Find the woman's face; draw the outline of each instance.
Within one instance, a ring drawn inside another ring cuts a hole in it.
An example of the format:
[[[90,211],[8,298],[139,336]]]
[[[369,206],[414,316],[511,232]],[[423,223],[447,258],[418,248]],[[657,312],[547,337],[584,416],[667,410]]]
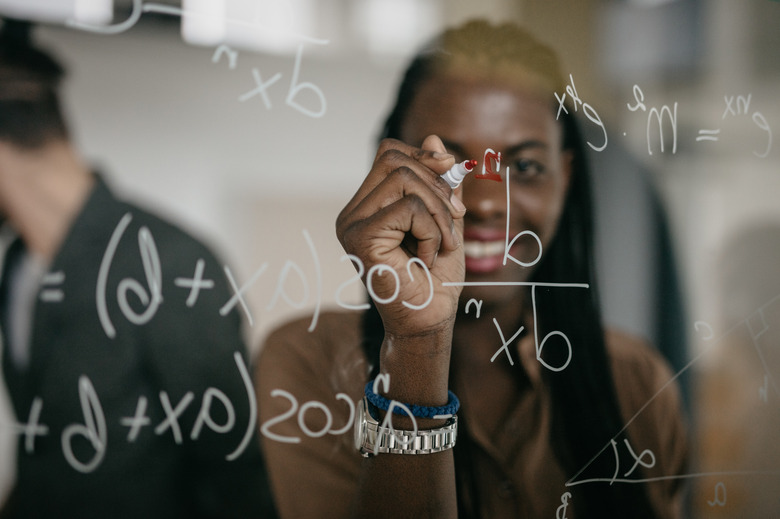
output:
[[[505,246],[518,234],[524,232],[506,252],[522,263],[533,263],[540,253],[538,242],[526,230],[538,235],[543,254],[553,238],[562,210],[571,172],[571,153],[562,151],[562,130],[554,116],[552,91],[546,95],[530,87],[494,80],[448,75],[438,75],[424,82],[410,105],[401,130],[401,139],[417,146],[430,134],[437,134],[458,162],[468,159],[478,159],[479,165],[463,182],[463,200],[466,207],[464,238],[466,282],[521,282],[529,279],[534,267],[522,266],[505,257]],[[463,297],[480,299],[486,304],[519,304],[529,292],[528,288],[507,286],[465,287]],[[475,174],[482,172],[484,154],[488,148],[501,153],[501,181],[476,178]],[[507,186],[509,190],[509,202],[507,206]]]

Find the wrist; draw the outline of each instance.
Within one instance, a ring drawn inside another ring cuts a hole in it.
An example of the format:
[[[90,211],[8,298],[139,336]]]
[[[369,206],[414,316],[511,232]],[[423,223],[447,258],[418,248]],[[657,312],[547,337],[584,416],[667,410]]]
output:
[[[368,381],[364,389],[364,394],[371,407],[387,413],[392,413],[403,416],[413,416],[417,418],[448,419],[456,414],[460,406],[459,399],[452,391],[448,391],[448,400],[446,405],[440,406],[431,406],[400,402],[386,398],[377,391],[377,384],[376,379]]]
[[[386,334],[380,355],[380,372],[389,376],[389,385],[382,387],[383,394],[388,398],[402,402],[413,402],[421,405],[436,406],[445,405],[448,400],[449,374],[452,336],[451,330],[447,332],[403,337]]]
[[[383,352],[392,353],[399,353],[413,357],[425,357],[442,355],[449,357],[454,331],[455,315],[423,329],[410,330],[408,322],[396,328],[388,326],[385,322]]]

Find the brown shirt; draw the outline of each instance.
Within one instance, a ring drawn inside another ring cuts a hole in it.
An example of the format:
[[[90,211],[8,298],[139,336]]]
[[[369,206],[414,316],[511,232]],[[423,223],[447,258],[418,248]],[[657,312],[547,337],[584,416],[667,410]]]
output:
[[[369,370],[361,345],[360,312],[326,312],[320,315],[316,330],[309,332],[310,319],[292,322],[274,331],[266,342],[257,366],[259,422],[274,495],[282,518],[337,518],[346,517],[358,482],[362,458],[354,448],[352,430],[354,403],[361,399]],[[519,394],[513,411],[497,432],[484,430],[475,410],[464,406],[458,414],[468,425],[477,453],[474,459],[483,517],[573,518],[577,502],[561,509],[568,488],[565,484],[574,474],[565,474],[554,456],[549,437],[550,395],[541,381],[541,367],[535,356],[533,336],[518,341],[518,357],[531,382],[531,389]],[[687,445],[678,390],[668,369],[657,353],[639,340],[610,331],[607,343],[621,410],[628,427],[630,445],[607,444],[599,455],[617,460],[615,473],[574,478],[583,484],[619,484],[621,479],[630,477],[635,464],[649,482],[650,497],[660,517],[673,518],[681,516],[681,479],[675,477],[685,468]],[[590,482],[594,477],[605,481]]]

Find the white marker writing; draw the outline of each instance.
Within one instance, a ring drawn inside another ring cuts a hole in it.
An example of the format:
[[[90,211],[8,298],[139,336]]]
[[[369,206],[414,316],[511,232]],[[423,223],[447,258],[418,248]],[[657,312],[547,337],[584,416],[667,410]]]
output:
[[[714,507],[717,506],[721,507],[725,507],[726,503],[726,485],[722,482],[718,482],[715,487],[715,495],[712,501],[708,500],[707,502],[710,507]]]
[[[564,492],[561,497],[561,505],[557,508],[556,513],[556,519],[567,519],[566,514],[569,503],[569,500],[572,496],[570,492]]]
[[[61,438],[62,449],[66,459],[71,466],[79,472],[86,473],[94,471],[101,463],[105,455],[107,443],[107,431],[105,418],[101,404],[89,377],[83,376],[79,380],[79,397],[83,414],[84,424],[72,424],[64,429]],[[85,463],[77,459],[73,451],[71,444],[73,436],[81,436],[87,439],[95,451],[91,460]]]
[[[178,422],[179,417],[194,398],[194,394],[190,391],[184,395],[175,408],[172,408],[167,392],[161,391],[159,397],[167,418],[155,428],[155,433],[159,435],[163,434],[166,429],[170,428],[176,444],[182,444],[182,436],[181,429]]]
[[[345,401],[349,407],[349,417],[345,425],[339,429],[333,429],[333,415],[326,405],[317,401],[309,401],[300,406],[296,397],[288,391],[280,389],[275,389],[269,394],[273,397],[281,397],[287,399],[290,403],[290,407],[282,413],[264,422],[260,429],[262,435],[272,440],[284,443],[296,444],[301,442],[301,438],[297,436],[287,436],[271,432],[271,427],[286,421],[297,414],[297,422],[300,429],[307,437],[318,438],[327,434],[340,435],[352,430],[355,415],[356,405],[346,393],[338,393],[335,399]],[[326,423],[320,430],[314,431],[305,423],[305,415],[311,409],[318,409],[324,414]]]
[[[479,300],[472,298],[466,303],[464,313],[469,315],[469,310],[472,305],[476,307],[476,318],[480,317],[483,300]]]
[[[108,314],[106,299],[106,289],[108,274],[118,244],[124,232],[132,219],[131,213],[126,213],[121,219],[111,236],[99,269],[96,287],[96,304],[99,319],[107,336],[113,339],[117,334]]]
[[[341,297],[342,292],[349,284],[356,283],[360,283],[365,270],[362,260],[358,257],[352,254],[348,254],[341,257],[340,261],[348,260],[353,263],[357,271],[355,275],[340,285],[337,289],[335,296],[336,301],[339,306],[348,310],[357,310],[361,311],[367,309],[371,306],[367,303],[362,303],[354,305],[344,302]]]
[[[227,455],[226,458],[229,461],[236,459],[246,448],[254,433],[257,421],[257,403],[253,384],[246,365],[242,356],[239,352],[234,352],[234,359],[241,376],[247,394],[248,400],[249,419],[244,437],[235,451]]]

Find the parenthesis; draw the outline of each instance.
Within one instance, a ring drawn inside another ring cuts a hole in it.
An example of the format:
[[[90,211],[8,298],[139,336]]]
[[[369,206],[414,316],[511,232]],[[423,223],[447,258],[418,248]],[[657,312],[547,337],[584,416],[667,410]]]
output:
[[[132,219],[132,215],[128,211],[121,219],[111,236],[99,269],[96,290],[96,303],[99,320],[107,336],[112,339],[116,336],[116,332],[108,314],[106,302],[106,291],[107,279],[111,264],[119,242],[122,236]]]
[[[226,456],[226,461],[232,461],[238,458],[245,450],[251,439],[257,423],[257,410],[256,399],[251,379],[241,353],[235,351],[234,357],[237,367],[240,373],[245,386],[248,398],[249,413],[249,422],[244,436],[238,447],[231,453]]]
[[[615,456],[616,467],[615,468],[615,472],[611,480],[610,481],[610,485],[612,485],[615,481],[618,475],[619,471],[619,454],[617,448],[617,444],[613,438],[611,442]]]

